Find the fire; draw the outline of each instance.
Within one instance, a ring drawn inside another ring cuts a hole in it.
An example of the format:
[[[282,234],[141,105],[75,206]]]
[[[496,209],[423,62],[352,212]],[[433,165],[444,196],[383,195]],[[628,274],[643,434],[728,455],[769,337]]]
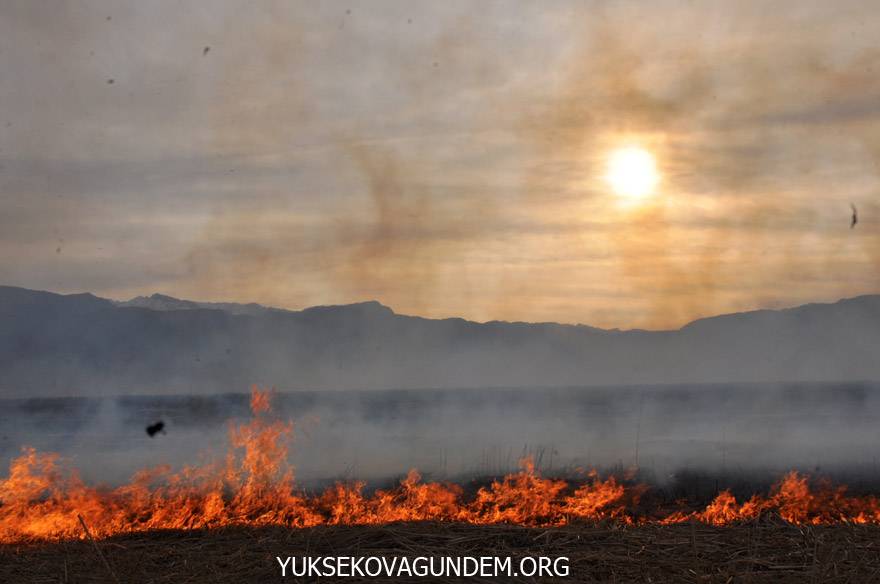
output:
[[[702,510],[679,509],[665,514],[637,511],[646,487],[612,477],[601,479],[595,471],[581,484],[541,476],[530,459],[521,460],[521,470],[492,482],[469,496],[461,485],[424,481],[414,469],[395,487],[366,494],[364,482],[338,483],[313,496],[298,489],[293,469],[286,460],[294,426],[271,416],[271,393],[253,388],[251,402],[252,420],[230,428],[230,451],[220,463],[172,471],[168,466],[138,471],[128,484],[113,489],[86,485],[75,472],[65,468],[58,456],[24,448],[21,456],[11,463],[8,477],[0,481],[0,543],[37,539],[82,538],[81,515],[95,537],[155,529],[189,529],[239,524],[302,527],[343,524],[380,524],[415,521],[464,522],[479,524],[508,523],[535,526],[556,526],[580,522],[612,521],[627,524],[654,522],[666,524],[697,521],[718,526],[754,520],[771,513],[792,524],[880,523],[880,500],[873,496],[850,496],[845,487],[822,484],[813,489],[807,477],[791,471],[766,495],[755,495],[741,503],[725,490]]]
[[[459,502],[462,489],[456,485],[445,485],[437,483],[421,483],[421,478],[417,471],[411,470],[408,475],[397,488],[389,490],[377,490],[372,497],[367,497],[362,493],[365,483],[357,482],[349,485],[337,484],[325,491],[316,501],[317,507],[325,512],[326,524],[381,524],[402,521],[451,521],[461,519],[460,514],[461,510]]]
[[[466,518],[476,523],[522,523],[531,522],[543,524],[551,524],[560,522],[558,499],[567,486],[564,481],[542,478],[536,473],[532,459],[527,458],[519,462],[524,469],[516,474],[506,476],[500,481],[494,481],[489,488],[479,489],[475,500],[468,510],[472,513]]]
[[[841,523],[880,523],[880,501],[874,496],[847,496],[845,486],[834,487],[827,483],[814,490],[810,488],[807,477],[791,471],[774,487],[769,496],[754,495],[740,505],[729,491],[722,491],[703,511],[688,513],[679,511],[665,518],[663,523],[675,523],[693,519],[715,525],[725,525],[730,523],[754,520],[764,514],[773,512],[788,523],[819,525]]]

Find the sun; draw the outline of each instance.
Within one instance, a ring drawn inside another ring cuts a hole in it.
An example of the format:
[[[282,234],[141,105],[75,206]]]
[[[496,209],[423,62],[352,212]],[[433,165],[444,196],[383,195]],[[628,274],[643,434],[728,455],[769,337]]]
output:
[[[615,150],[609,155],[606,179],[617,195],[631,199],[641,199],[652,194],[655,190],[660,178],[654,156],[648,151],[639,147],[631,146]]]

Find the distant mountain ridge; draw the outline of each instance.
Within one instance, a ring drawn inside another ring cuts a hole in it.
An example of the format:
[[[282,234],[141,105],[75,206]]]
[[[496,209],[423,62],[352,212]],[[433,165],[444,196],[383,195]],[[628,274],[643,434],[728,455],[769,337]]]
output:
[[[112,301],[118,307],[137,307],[160,311],[203,309],[212,309],[223,310],[235,314],[247,314],[254,315],[272,311],[285,312],[291,312],[284,309],[266,307],[256,303],[249,303],[245,304],[224,302],[205,302],[185,300],[157,293],[147,296],[138,296],[126,301]]]
[[[287,314],[329,312],[336,310],[369,309],[397,315],[392,309],[375,300],[371,300],[339,305],[318,305],[298,310],[270,307],[255,303],[211,302],[180,299],[159,293],[155,293],[149,296],[137,296],[129,300],[108,300],[118,307],[128,307],[145,308],[158,311],[189,310],[201,309],[220,310],[233,314],[254,315],[270,313],[274,312]],[[581,324],[565,324],[552,322],[494,321],[489,321],[484,324],[495,323],[502,323],[522,325],[546,325],[584,327],[596,330],[608,330]],[[426,318],[426,320],[459,320],[470,322],[460,318],[453,317],[446,319],[434,319]]]
[[[119,302],[85,294],[63,295],[0,285],[0,396],[156,393],[196,393],[242,391],[254,382],[284,389],[334,389],[592,385],[743,382],[843,381],[880,380],[880,295],[861,296],[826,304],[810,304],[782,310],[761,310],[704,318],[670,331],[616,330],[551,323],[472,322],[456,318],[436,320],[397,314],[377,301],[292,311],[253,304],[195,302],[158,294]]]

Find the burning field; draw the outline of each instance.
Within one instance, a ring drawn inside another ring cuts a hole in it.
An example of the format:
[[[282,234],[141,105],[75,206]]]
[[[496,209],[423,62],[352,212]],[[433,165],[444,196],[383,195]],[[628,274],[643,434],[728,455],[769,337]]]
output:
[[[753,521],[769,515],[794,525],[880,524],[880,499],[872,495],[848,495],[846,487],[813,480],[792,470],[766,494],[757,494],[739,501],[728,491],[722,491],[706,506],[698,509],[686,501],[666,501],[654,494],[649,486],[634,481],[631,474],[603,477],[594,471],[585,471],[581,480],[566,480],[540,476],[529,458],[522,461],[521,470],[482,485],[424,482],[414,469],[393,488],[369,491],[364,482],[337,483],[316,494],[297,488],[287,454],[293,434],[293,424],[272,416],[271,393],[254,388],[251,397],[252,420],[230,426],[230,449],[223,461],[175,471],[166,466],[141,470],[126,484],[112,489],[86,485],[74,470],[65,468],[58,456],[25,448],[22,455],[12,462],[8,476],[0,484],[0,542],[82,538],[81,515],[96,538],[159,529],[202,529],[237,525],[305,528],[326,525],[376,525],[420,521],[467,523],[477,525],[508,524],[535,527],[552,527],[604,521],[622,525],[667,525],[694,521],[717,526]]]
[[[25,448],[0,484],[0,534],[3,581],[100,581],[126,573],[125,581],[201,581],[210,571],[196,567],[208,563],[234,582],[244,574],[278,576],[272,556],[306,551],[353,550],[404,554],[553,553],[572,557],[573,573],[585,581],[623,580],[656,571],[656,579],[724,581],[736,574],[748,574],[756,581],[806,577],[863,581],[880,569],[875,550],[880,540],[880,499],[790,471],[768,491],[741,500],[724,490],[705,506],[682,500],[670,500],[629,473],[613,477],[586,470],[579,479],[543,477],[528,458],[522,461],[521,470],[493,480],[460,484],[424,481],[414,469],[393,488],[369,490],[364,482],[339,482],[317,493],[298,488],[287,456],[294,426],[272,414],[270,392],[252,389],[250,421],[230,426],[230,449],[222,461],[177,471],[163,466],[140,471],[126,484],[114,488],[88,485],[56,455]],[[226,570],[220,567],[232,557],[238,558]],[[104,569],[94,562],[109,556]],[[165,554],[178,558],[166,565]],[[210,581],[226,581],[217,573]]]

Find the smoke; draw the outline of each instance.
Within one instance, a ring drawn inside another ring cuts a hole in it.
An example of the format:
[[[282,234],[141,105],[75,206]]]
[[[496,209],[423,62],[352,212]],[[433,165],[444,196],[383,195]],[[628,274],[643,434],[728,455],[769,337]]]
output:
[[[835,278],[871,291],[877,278],[854,278],[850,271],[862,261],[850,241],[874,258],[875,236],[848,233],[847,198],[858,199],[869,210],[878,187],[876,164],[859,163],[860,154],[876,148],[876,107],[863,105],[861,96],[879,90],[871,69],[878,64],[876,49],[854,42],[850,53],[840,54],[837,29],[791,39],[767,38],[764,26],[747,10],[729,13],[670,11],[662,17],[670,22],[661,30],[633,23],[638,10],[622,2],[577,14],[572,20],[581,33],[562,70],[527,116],[522,135],[534,144],[523,204],[537,208],[558,207],[558,213],[586,213],[604,218],[603,225],[588,227],[582,237],[574,239],[588,249],[608,249],[619,269],[615,296],[625,291],[637,298],[626,310],[632,324],[653,328],[673,327],[698,316],[780,303],[807,284],[824,299],[836,294],[818,283]],[[603,161],[598,153],[635,142],[657,153],[663,177],[659,196],[643,204],[623,209],[602,181]],[[852,135],[827,139],[828,122],[852,114]],[[735,47],[718,41],[727,34],[712,16],[729,20],[728,28],[740,28]],[[834,174],[850,164],[866,179],[856,188],[852,177]],[[796,102],[811,104],[794,125],[787,114]],[[546,244],[577,257],[570,237]],[[581,189],[559,189],[566,183],[581,184]]]
[[[125,296],[162,291],[175,295],[296,307],[376,298],[402,312],[483,319],[579,321],[604,326],[670,327],[709,313],[853,295],[876,289],[880,242],[875,234],[878,152],[876,19],[857,9],[832,11],[824,5],[795,3],[773,15],[752,5],[604,2],[584,4],[450,3],[415,9],[407,2],[382,2],[371,11],[335,4],[270,3],[259,12],[230,0],[209,11],[160,3],[136,9],[95,2],[81,11],[47,14],[43,3],[12,3],[5,7],[7,48],[0,55],[17,82],[5,88],[9,112],[0,139],[0,180],[12,198],[4,206],[4,249],[27,249],[0,257],[6,280],[32,287]],[[602,179],[607,151],[632,140],[655,152],[663,175],[659,194],[642,207],[622,207]],[[848,231],[849,201],[862,209],[860,229]],[[44,47],[21,51],[35,39]]]
[[[290,456],[300,484],[312,488],[339,479],[365,479],[377,484],[415,468],[432,479],[463,479],[515,472],[520,458],[531,455],[544,475],[565,475],[592,468],[621,471],[635,466],[662,485],[688,469],[717,476],[778,475],[793,468],[815,473],[880,478],[872,447],[878,435],[873,421],[880,412],[880,387],[853,384],[846,386],[734,386],[658,388],[490,390],[305,393],[279,394],[274,401],[276,415],[294,422],[295,438]],[[120,483],[138,468],[167,464],[177,467],[221,459],[228,444],[228,421],[248,418],[247,395],[229,395],[198,398],[134,398],[95,400],[25,400],[7,403],[4,413],[3,464],[16,456],[22,443],[61,453],[87,480]],[[167,433],[148,439],[143,427],[159,418],[167,423]]]
[[[365,223],[343,217],[337,225],[337,238],[345,242],[346,254],[334,272],[347,296],[361,294],[368,298],[382,298],[385,282],[408,282],[404,295],[406,305],[422,311],[427,307],[423,294],[437,285],[435,268],[443,256],[442,239],[456,237],[454,225],[450,227],[449,220],[432,202],[433,198],[428,187],[419,183],[417,177],[407,176],[409,165],[393,153],[363,145],[356,145],[351,148],[352,158],[363,175],[371,206],[372,219]]]

